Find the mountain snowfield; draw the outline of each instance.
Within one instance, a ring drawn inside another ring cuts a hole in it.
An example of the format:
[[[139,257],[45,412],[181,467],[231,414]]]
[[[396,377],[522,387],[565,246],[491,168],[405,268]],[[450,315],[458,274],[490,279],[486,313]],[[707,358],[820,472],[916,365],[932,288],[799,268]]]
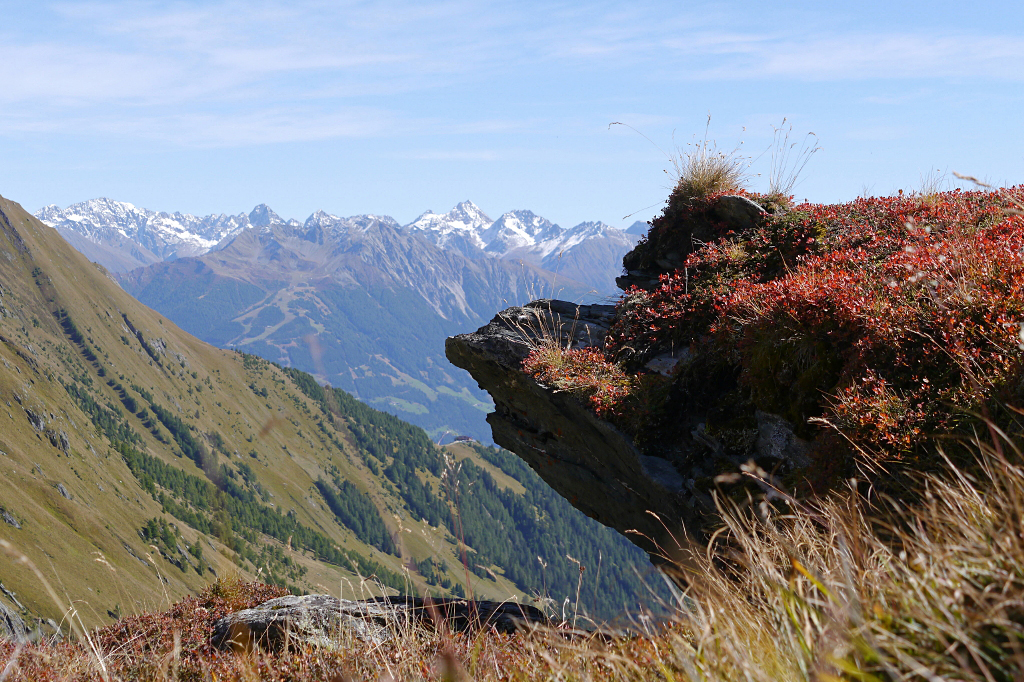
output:
[[[426,212],[404,227],[389,216],[364,215],[342,218],[318,210],[303,222],[283,219],[263,203],[247,214],[195,216],[190,214],[158,212],[102,197],[62,209],[53,204],[35,212],[41,221],[53,227],[85,255],[117,274],[162,261],[200,255],[220,249],[245,229],[290,228],[301,234],[315,229],[342,230],[378,223],[416,233],[443,249],[457,252],[474,259],[497,258],[528,263],[592,286],[596,294],[613,294],[615,278],[620,272],[622,256],[632,248],[642,232],[643,223],[634,223],[627,232],[601,222],[583,222],[567,230],[528,210],[513,210],[493,220],[471,201],[461,202],[446,214]]]

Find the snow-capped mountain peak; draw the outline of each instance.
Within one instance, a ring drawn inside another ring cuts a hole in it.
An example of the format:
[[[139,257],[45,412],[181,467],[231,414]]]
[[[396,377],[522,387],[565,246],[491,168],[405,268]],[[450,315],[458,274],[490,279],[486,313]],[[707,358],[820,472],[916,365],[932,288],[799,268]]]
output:
[[[477,228],[491,224],[493,221],[478,207],[471,201],[467,200],[456,205],[447,215],[450,220],[456,220],[468,227],[472,227]]]
[[[329,214],[322,210],[317,210],[307,218],[303,224],[303,228],[327,228],[337,223],[341,220],[339,217]]]
[[[568,250],[589,239],[611,236],[615,239],[623,239],[624,233],[619,229],[599,221],[587,221],[579,224],[569,229],[562,235],[558,246],[559,250]]]
[[[365,214],[346,217],[340,217],[318,210],[309,216],[302,226],[306,230],[314,229],[342,231],[347,230],[354,230],[364,232],[379,224],[398,229],[400,225],[391,216],[383,215]]]
[[[265,227],[278,224],[285,224],[285,221],[275,212],[265,204],[258,204],[248,215],[248,219],[251,226],[256,227]]]
[[[247,214],[230,215],[222,214],[199,217],[186,213],[157,212],[106,198],[96,198],[61,209],[53,204],[36,212],[36,217],[59,231],[78,248],[88,251],[87,255],[105,262],[112,270],[121,271],[158,261],[207,253],[254,223]],[[264,204],[253,209],[252,216],[262,223],[285,223],[280,217]],[[121,256],[109,260],[115,253]]]
[[[349,217],[344,220],[353,227],[364,232],[369,230],[376,225],[384,225],[390,228],[399,229],[400,225],[395,219],[387,215],[364,214]]]
[[[458,203],[449,213],[437,214],[428,210],[405,227],[411,231],[420,233],[429,240],[441,247],[457,250],[474,257],[485,248],[485,243],[480,234],[494,222],[483,211],[469,200]]]
[[[429,209],[406,227],[415,231],[432,231],[445,234],[454,231],[468,231],[475,232],[490,225],[493,221],[478,207],[471,201],[467,200],[459,203],[448,212],[444,214],[437,214]]]
[[[292,230],[307,241],[323,244],[347,234],[366,233],[372,230],[404,230],[417,234],[446,250],[459,252],[473,259],[497,258],[519,260],[562,273],[605,292],[614,290],[614,277],[619,273],[622,255],[631,249],[639,235],[629,234],[601,222],[583,222],[568,230],[528,210],[511,210],[493,221],[472,201],[463,201],[442,215],[428,210],[403,228],[392,217],[368,214],[340,217],[318,209],[303,222],[284,219],[265,204],[256,205],[249,213],[208,215],[201,217],[185,213],[160,213],[103,197],[61,208],[52,204],[41,209],[35,215],[45,223],[58,229],[74,246],[113,271],[124,272],[155,262],[202,254],[223,248],[245,229],[254,229],[264,233]]]
[[[129,236],[145,226],[151,218],[155,217],[157,213],[137,208],[130,203],[116,201],[102,197],[70,206],[66,209],[62,210],[55,206],[48,207],[48,220],[39,215],[40,219],[54,227],[64,222],[71,222],[79,224],[83,233],[88,237],[108,231],[113,230],[123,235]]]
[[[546,241],[556,240],[564,232],[558,225],[527,210],[515,210],[504,214],[480,235],[486,244],[485,250],[488,254],[503,257],[519,249],[528,249]]]

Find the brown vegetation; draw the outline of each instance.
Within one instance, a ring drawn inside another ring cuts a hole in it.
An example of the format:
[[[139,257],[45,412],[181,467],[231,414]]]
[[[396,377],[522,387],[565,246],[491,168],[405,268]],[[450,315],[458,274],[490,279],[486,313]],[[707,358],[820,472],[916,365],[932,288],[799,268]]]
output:
[[[383,647],[340,637],[336,650],[305,648],[277,655],[238,656],[215,651],[208,640],[217,617],[281,594],[279,589],[253,583],[220,582],[198,596],[184,599],[165,612],[132,617],[92,633],[96,654],[84,642],[25,646],[0,644],[0,678],[14,680],[164,680],[534,679],[785,680],[1014,680],[1024,671],[1024,535],[1020,529],[1024,499],[1024,470],[1019,453],[1005,440],[998,446],[973,444],[980,463],[973,476],[950,465],[950,473],[921,478],[922,502],[911,507],[852,488],[810,507],[777,492],[739,504],[721,501],[724,525],[709,549],[691,549],[684,579],[688,589],[676,594],[672,618],[660,624],[635,616],[633,633],[615,637],[571,635],[560,628],[513,635],[482,632],[475,635],[411,628],[396,633]],[[751,469],[744,475],[764,483],[764,473]]]

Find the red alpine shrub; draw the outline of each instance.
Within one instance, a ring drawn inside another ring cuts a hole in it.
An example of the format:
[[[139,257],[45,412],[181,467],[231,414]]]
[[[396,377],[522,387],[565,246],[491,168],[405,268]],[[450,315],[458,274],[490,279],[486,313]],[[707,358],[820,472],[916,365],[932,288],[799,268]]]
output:
[[[661,276],[660,285],[651,291],[631,287],[619,302],[617,318],[605,341],[604,356],[591,349],[563,367],[528,360],[524,368],[548,383],[588,376],[587,362],[600,377],[616,377],[607,391],[587,394],[596,410],[615,413],[634,385],[629,374],[615,374],[613,362],[636,370],[645,357],[698,342],[709,343],[739,364],[755,405],[800,423],[814,417],[825,419],[882,457],[900,457],[930,435],[952,430],[977,414],[1020,398],[1024,331],[1024,217],[1012,209],[1024,199],[1024,187],[991,192],[955,190],[924,200],[912,195],[863,199],[836,205],[801,204],[744,232],[721,230],[717,238],[698,244],[682,269]]]
[[[594,348],[564,349],[554,345],[546,345],[532,351],[523,363],[523,369],[543,383],[550,385],[557,390],[569,391],[585,399],[598,415],[604,417],[610,416],[621,400],[629,394],[631,379],[617,365],[608,361],[600,351]]]

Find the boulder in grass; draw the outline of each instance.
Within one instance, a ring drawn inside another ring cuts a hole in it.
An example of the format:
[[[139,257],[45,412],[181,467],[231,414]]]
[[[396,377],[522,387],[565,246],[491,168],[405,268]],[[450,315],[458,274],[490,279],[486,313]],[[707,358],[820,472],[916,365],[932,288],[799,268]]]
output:
[[[395,634],[411,627],[448,628],[457,632],[490,627],[500,632],[509,633],[535,625],[547,625],[547,619],[539,609],[513,602],[474,601],[449,598],[388,597],[358,601],[342,600],[329,595],[316,594],[304,596],[286,596],[270,600],[254,608],[238,611],[223,618],[215,623],[212,644],[219,649],[247,653],[257,649],[268,651],[280,651],[295,645],[310,645],[332,649],[353,638],[378,644],[393,638]]]
[[[10,640],[16,642],[25,642],[28,638],[28,630],[22,618],[14,611],[1,602],[0,604],[0,640]]]

